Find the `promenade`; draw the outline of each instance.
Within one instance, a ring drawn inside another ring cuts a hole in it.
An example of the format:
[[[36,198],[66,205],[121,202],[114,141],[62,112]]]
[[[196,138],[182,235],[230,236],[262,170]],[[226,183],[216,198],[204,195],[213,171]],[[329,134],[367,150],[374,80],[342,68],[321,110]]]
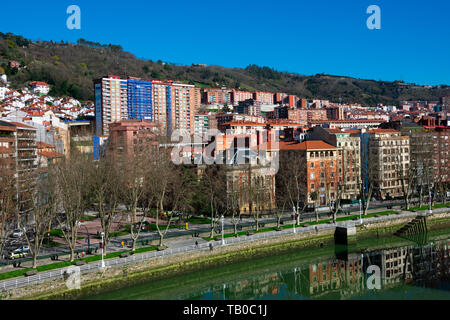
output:
[[[140,254],[135,254],[128,257],[120,258],[114,258],[105,260],[105,267],[114,267],[128,265],[138,262],[166,257],[193,252],[200,251],[215,253],[211,248],[220,248],[253,241],[274,239],[291,235],[301,235],[316,232],[320,232],[333,229],[337,226],[352,224],[358,225],[362,222],[358,221],[344,221],[334,224],[326,223],[300,228],[288,228],[278,231],[258,233],[248,236],[235,237],[214,241],[207,241],[200,238],[178,237],[170,239],[166,242],[167,249],[160,251],[153,251]],[[53,270],[39,273],[33,276],[16,278],[0,281],[0,291],[7,291],[13,289],[63,278],[67,268]],[[412,219],[419,214],[416,212],[406,212],[396,215],[383,216],[363,219],[362,225],[392,220],[401,218]],[[89,263],[80,267],[81,274],[84,274],[101,271],[101,261]],[[448,208],[434,210],[433,214],[449,212]],[[44,263],[44,260],[39,263]]]

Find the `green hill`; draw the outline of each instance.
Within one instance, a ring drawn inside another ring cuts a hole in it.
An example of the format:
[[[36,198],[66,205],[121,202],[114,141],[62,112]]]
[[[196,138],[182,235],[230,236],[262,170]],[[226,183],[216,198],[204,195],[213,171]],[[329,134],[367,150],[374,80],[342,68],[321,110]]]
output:
[[[267,67],[252,65],[244,69],[215,66],[183,66],[157,61],[138,59],[133,54],[123,51],[121,47],[116,45],[104,45],[80,39],[77,44],[61,42],[38,41],[34,42],[10,33],[6,34],[0,33],[0,73],[5,72],[14,87],[24,86],[28,81],[44,81],[53,86],[50,94],[57,96],[69,95],[82,100],[93,100],[93,85],[92,80],[107,75],[116,75],[121,77],[132,76],[147,79],[169,79],[181,81],[203,87],[226,87],[247,90],[257,90],[295,94],[303,98],[315,98],[346,102],[358,102],[367,106],[379,103],[394,104],[401,100],[423,100],[434,101],[445,95],[450,95],[450,86],[441,86],[429,88],[399,82],[376,81],[322,74],[311,76],[279,72]],[[7,65],[10,60],[18,61],[23,68],[13,70]]]

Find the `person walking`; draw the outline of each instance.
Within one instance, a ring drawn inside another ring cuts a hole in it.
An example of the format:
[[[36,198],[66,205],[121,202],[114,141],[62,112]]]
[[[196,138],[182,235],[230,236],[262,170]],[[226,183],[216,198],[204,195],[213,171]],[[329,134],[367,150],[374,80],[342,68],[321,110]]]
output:
[[[198,248],[198,241],[195,242],[195,247]]]

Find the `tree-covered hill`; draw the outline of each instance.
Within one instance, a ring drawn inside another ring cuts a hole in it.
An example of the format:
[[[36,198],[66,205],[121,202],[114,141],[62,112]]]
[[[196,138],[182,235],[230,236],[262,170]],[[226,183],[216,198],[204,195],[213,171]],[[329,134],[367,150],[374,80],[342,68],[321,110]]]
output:
[[[246,90],[257,90],[295,94],[302,98],[313,98],[326,99],[337,102],[358,102],[367,106],[378,103],[395,104],[400,100],[424,100],[433,101],[450,94],[450,86],[425,87],[408,84],[399,81],[393,82],[367,80],[321,74],[310,76],[279,72],[267,67],[251,65],[244,69],[194,65],[190,66],[183,66],[157,61],[138,59],[133,54],[123,51],[122,47],[117,45],[104,45],[81,39],[75,44],[71,43],[47,41],[31,41],[17,35],[0,33],[0,73],[6,73],[14,87],[24,86],[29,81],[44,81],[52,85],[51,95],[69,95],[82,100],[93,100],[93,80],[105,75],[132,76],[147,79],[171,79],[193,84],[203,87],[225,87]],[[12,60],[21,63],[21,69],[11,69],[7,63]]]

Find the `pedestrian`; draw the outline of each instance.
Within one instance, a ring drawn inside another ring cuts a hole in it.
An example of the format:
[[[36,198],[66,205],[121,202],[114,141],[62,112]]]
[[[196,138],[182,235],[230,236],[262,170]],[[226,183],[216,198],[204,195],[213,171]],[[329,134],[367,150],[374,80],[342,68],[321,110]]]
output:
[[[195,247],[198,248],[198,241],[195,242]]]
[[[211,242],[209,245],[211,252],[213,249],[213,245]]]

